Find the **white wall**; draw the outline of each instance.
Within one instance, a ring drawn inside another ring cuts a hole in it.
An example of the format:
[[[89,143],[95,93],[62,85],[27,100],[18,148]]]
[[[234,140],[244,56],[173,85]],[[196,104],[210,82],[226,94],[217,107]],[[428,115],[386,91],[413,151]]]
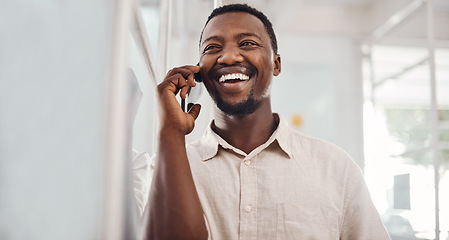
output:
[[[115,1],[82,0],[74,1],[45,0],[39,1],[7,0],[2,2],[0,9],[0,186],[0,239],[12,240],[17,239],[102,239],[102,229],[104,209],[105,177],[108,164],[106,157],[108,91],[111,68],[112,36]]]
[[[279,51],[281,55],[282,71],[280,75],[274,79],[272,93],[273,110],[280,113],[293,125],[293,114],[301,115],[302,123],[297,129],[305,133],[337,144],[350,154],[359,165],[363,167],[363,136],[361,132],[362,126],[362,89],[359,66],[359,49],[357,43],[350,39],[330,37],[302,37],[291,35],[279,35]]]

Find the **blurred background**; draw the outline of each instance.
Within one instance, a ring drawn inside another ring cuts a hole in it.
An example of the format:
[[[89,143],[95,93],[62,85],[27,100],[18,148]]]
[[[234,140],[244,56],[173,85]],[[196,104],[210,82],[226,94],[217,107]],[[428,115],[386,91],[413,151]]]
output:
[[[286,118],[291,126],[305,133],[337,144],[350,154],[363,171],[374,202],[392,239],[449,239],[449,0],[256,0],[247,1],[207,0],[119,0],[109,1],[87,0],[69,1],[43,0],[3,0],[0,14],[0,239],[133,239],[140,228],[140,218],[135,206],[132,190],[132,149],[151,155],[155,153],[158,118],[155,88],[168,70],[176,66],[198,63],[199,58],[198,43],[200,33],[208,16],[214,7],[230,3],[246,3],[264,12],[273,23],[282,60],[282,73],[272,81],[272,108]],[[212,101],[204,90],[199,101],[203,106],[196,128],[187,138],[188,143],[199,138],[212,119]]]

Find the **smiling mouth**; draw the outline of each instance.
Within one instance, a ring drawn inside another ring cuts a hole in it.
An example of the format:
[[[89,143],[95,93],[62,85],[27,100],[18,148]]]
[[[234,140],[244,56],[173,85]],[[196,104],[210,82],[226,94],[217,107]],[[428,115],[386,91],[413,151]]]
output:
[[[229,73],[231,74],[226,74],[221,76],[219,79],[219,83],[231,83],[243,81],[249,80],[251,78],[247,75],[242,73]]]

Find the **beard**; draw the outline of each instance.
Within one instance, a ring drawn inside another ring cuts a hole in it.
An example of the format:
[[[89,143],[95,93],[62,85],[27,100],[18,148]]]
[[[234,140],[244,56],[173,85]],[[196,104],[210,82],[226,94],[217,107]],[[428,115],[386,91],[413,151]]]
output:
[[[212,88],[213,89],[208,89],[210,95],[214,101],[217,107],[223,112],[229,116],[243,116],[254,113],[260,104],[261,100],[256,100],[254,96],[254,89],[252,89],[247,96],[247,98],[236,104],[232,104],[226,101],[216,90]],[[240,67],[245,69],[245,74],[251,77],[255,76],[258,70],[253,66],[249,64],[245,65],[241,64],[236,64],[232,66]],[[216,79],[218,80],[221,74],[218,73],[223,66],[221,65],[216,65],[208,74],[209,79]],[[207,89],[207,85],[205,83],[206,87]],[[214,94],[211,93],[214,92]]]
[[[214,98],[214,101],[217,106],[221,111],[230,116],[243,116],[254,113],[257,108],[260,104],[260,101],[256,101],[254,97],[254,88],[248,95],[247,99],[243,100],[240,102],[236,104],[231,104],[227,102],[220,96],[219,95]]]

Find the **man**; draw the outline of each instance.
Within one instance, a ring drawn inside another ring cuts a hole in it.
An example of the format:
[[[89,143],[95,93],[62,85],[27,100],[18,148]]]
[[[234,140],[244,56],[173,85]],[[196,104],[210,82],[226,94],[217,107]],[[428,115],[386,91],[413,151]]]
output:
[[[159,136],[159,145],[148,205],[144,214],[147,219],[146,238],[152,239],[266,239],[389,239],[371,200],[360,170],[345,152],[334,145],[305,135],[289,128],[285,120],[271,111],[270,89],[272,78],[281,73],[281,59],[277,51],[277,42],[270,22],[262,13],[246,5],[234,4],[215,9],[206,23],[200,39],[200,57],[199,66],[185,66],[172,69],[157,88],[161,112],[161,126]],[[192,131],[200,110],[200,105],[194,105],[188,113],[183,112],[174,95],[179,93],[181,98],[185,98],[189,88],[195,86],[194,75],[198,71],[210,95],[215,102],[214,119],[203,137],[198,141],[185,147],[185,135]]]

